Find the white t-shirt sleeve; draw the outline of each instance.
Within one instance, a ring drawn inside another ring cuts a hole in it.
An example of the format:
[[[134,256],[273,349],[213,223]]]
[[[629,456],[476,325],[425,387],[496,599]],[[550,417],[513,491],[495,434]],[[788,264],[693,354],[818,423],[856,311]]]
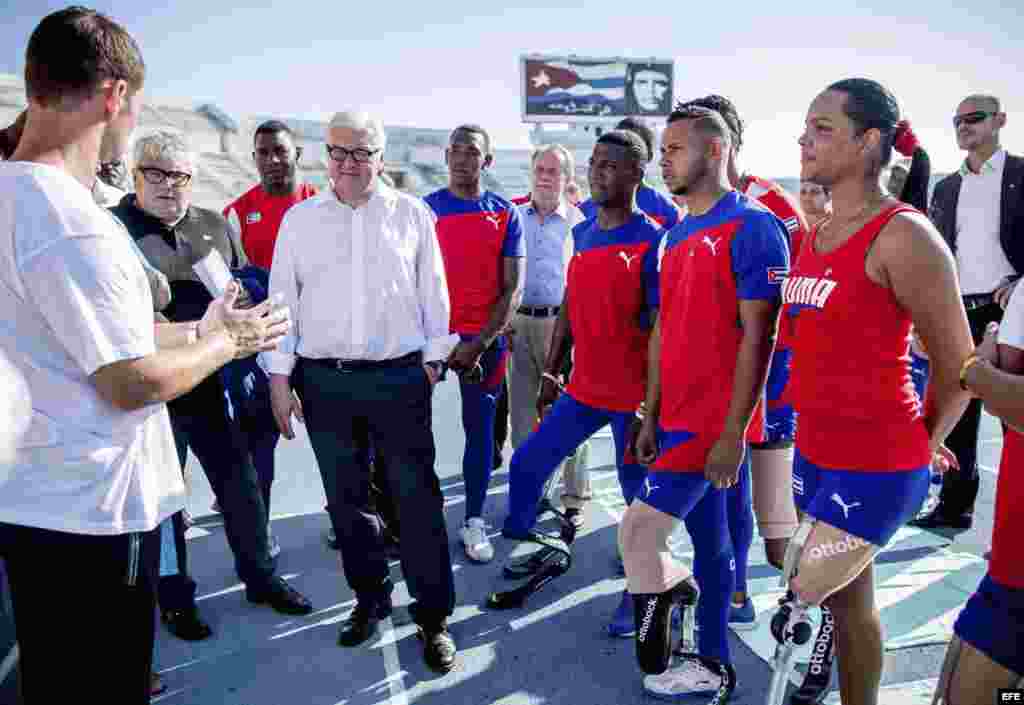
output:
[[[1014,289],[1006,309],[999,329],[998,342],[1008,346],[1024,350],[1024,285],[1018,285]]]
[[[38,310],[68,354],[88,376],[101,367],[123,360],[145,357],[156,352],[151,295],[142,266],[124,238],[107,235],[69,236],[36,253],[21,265],[21,275],[28,299]]]

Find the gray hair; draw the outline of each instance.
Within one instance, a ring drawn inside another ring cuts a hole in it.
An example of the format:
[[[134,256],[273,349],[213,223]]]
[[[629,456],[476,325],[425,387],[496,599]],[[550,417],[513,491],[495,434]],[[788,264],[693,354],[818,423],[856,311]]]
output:
[[[984,104],[988,106],[992,112],[1001,113],[1001,103],[998,97],[988,94],[972,94],[963,99],[960,103],[969,102],[977,104]]]
[[[197,163],[196,154],[184,134],[180,132],[169,130],[158,130],[136,139],[133,151],[133,163],[136,167],[143,162],[164,160],[169,161],[181,161],[186,162],[195,167]]]
[[[368,112],[357,110],[347,110],[336,113],[331,119],[328,125],[328,129],[348,129],[367,132],[370,144],[384,152],[386,145],[386,136],[383,124],[378,118],[372,117]]]
[[[575,176],[575,161],[573,156],[567,148],[560,144],[554,144],[546,145],[535,150],[531,156],[531,168],[535,165],[537,160],[544,154],[549,153],[553,153],[560,157],[563,173],[568,181],[574,180]]]

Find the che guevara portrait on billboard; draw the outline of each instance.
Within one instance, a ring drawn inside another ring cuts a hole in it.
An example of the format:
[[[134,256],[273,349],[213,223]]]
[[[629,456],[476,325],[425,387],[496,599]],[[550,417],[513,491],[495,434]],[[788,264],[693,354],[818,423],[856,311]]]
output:
[[[673,95],[672,85],[673,81],[673,68],[671,63],[632,63],[628,64],[626,87],[626,106],[628,114],[639,115],[654,115],[667,116],[671,111]]]

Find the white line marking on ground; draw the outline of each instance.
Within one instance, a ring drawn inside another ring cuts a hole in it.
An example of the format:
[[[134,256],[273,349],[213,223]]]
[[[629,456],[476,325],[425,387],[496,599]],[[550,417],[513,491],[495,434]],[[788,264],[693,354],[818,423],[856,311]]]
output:
[[[396,643],[396,635],[391,617],[387,617],[380,622],[383,637],[381,647],[390,695],[388,705],[409,705],[404,684],[404,676],[406,672],[401,668]]]
[[[0,666],[0,684],[2,684],[18,662],[19,654],[18,644],[16,642],[10,649]]]

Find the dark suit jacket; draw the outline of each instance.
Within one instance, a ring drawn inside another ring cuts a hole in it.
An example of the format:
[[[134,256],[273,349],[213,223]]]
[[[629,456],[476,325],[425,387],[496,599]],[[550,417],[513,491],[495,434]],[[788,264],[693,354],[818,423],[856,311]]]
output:
[[[1007,153],[1003,174],[1000,215],[1000,241],[1006,257],[1019,275],[1024,274],[1024,158]],[[955,255],[956,249],[956,230],[957,206],[962,180],[958,170],[941,180],[936,186],[929,210],[929,216]]]

